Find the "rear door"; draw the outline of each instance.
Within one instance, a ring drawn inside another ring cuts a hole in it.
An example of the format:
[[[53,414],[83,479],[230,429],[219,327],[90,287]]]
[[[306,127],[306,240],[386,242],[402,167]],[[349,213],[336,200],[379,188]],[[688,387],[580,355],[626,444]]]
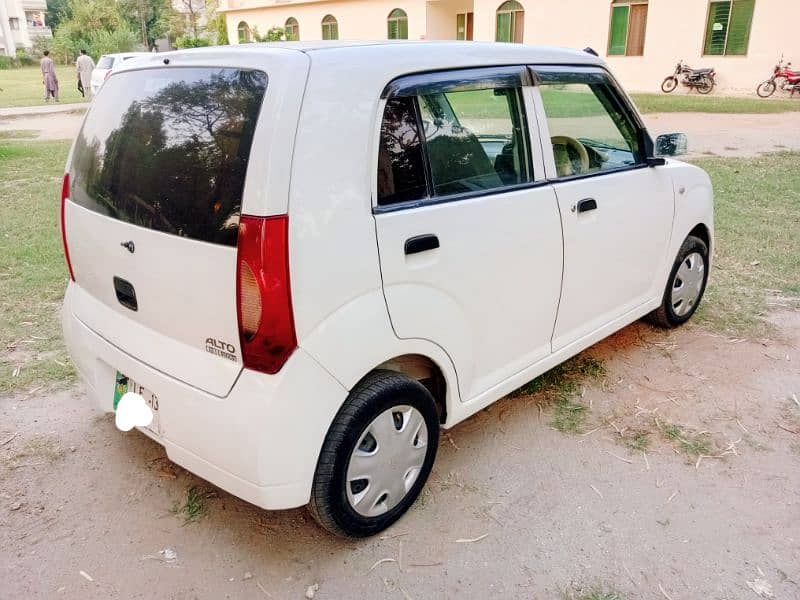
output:
[[[646,166],[646,132],[613,81],[604,70],[596,67],[541,67],[536,70],[541,83],[534,94],[540,113],[546,164],[557,195],[564,235],[564,269],[563,288],[553,339],[553,350],[557,351],[608,324],[640,310],[641,306],[662,294],[661,269],[671,234],[674,208],[673,182],[666,169]]]
[[[216,395],[226,395],[241,369],[236,303],[236,244],[247,170],[258,117],[267,88],[265,71],[227,67],[174,67],[120,72],[110,77],[93,103],[74,147],[69,171],[70,191],[65,213],[66,237],[78,291],[78,301],[73,304],[77,318],[103,338],[152,367]]]
[[[531,108],[529,80],[524,68],[502,67],[411,76],[389,84],[383,117],[378,164],[375,216],[385,296],[394,330],[400,338],[424,338],[439,344],[450,356],[456,367],[462,401],[472,399],[549,354],[561,282],[562,256],[561,228],[554,191],[544,180],[540,145],[530,143],[529,130],[537,131]]]

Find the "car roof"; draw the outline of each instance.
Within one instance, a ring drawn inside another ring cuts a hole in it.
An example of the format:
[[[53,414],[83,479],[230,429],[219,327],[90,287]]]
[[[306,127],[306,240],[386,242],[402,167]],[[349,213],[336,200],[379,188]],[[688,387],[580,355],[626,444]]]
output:
[[[450,63],[461,58],[466,63],[472,63],[476,57],[481,57],[482,62],[496,58],[505,63],[509,60],[524,63],[586,64],[590,65],[603,64],[601,59],[585,51],[568,48],[507,43],[460,41],[369,40],[359,41],[337,41],[279,42],[253,43],[189,49],[157,54],[161,58],[181,55],[223,56],[272,54],[277,50],[287,50],[310,54],[333,53],[345,56],[352,61],[370,63],[382,57],[398,58],[405,55],[412,59],[426,53],[433,53],[444,62]]]

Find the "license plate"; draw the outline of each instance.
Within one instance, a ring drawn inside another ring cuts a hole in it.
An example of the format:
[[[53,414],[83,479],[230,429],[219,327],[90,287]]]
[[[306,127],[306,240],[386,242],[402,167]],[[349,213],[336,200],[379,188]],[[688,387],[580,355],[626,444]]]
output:
[[[143,387],[121,373],[117,372],[114,392],[113,405],[115,411],[122,396],[129,391],[133,392],[142,396],[145,402],[150,408],[153,414],[153,419],[150,424],[144,428],[157,435],[161,434],[160,426],[159,403],[157,395]]]

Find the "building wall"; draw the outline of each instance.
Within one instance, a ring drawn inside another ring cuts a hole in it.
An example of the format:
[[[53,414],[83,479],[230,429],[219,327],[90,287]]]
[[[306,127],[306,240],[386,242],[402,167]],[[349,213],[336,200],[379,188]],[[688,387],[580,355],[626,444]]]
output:
[[[232,44],[238,43],[238,25],[243,20],[251,27],[256,26],[260,35],[264,35],[272,27],[283,27],[290,16],[298,20],[300,39],[304,41],[322,40],[321,22],[324,16],[331,14],[337,19],[339,40],[368,39],[387,39],[387,17],[394,8],[402,8],[408,14],[408,25],[409,39],[425,39],[426,27],[426,9],[424,0],[335,0],[326,2],[285,3],[273,5],[267,10],[257,8],[230,12],[226,13],[229,39]]]
[[[796,31],[800,20],[800,0],[756,0],[747,56],[702,56],[709,0],[649,0],[644,56],[607,56],[611,5],[611,0],[517,0],[524,6],[524,43],[578,48],[591,47],[603,57],[628,90],[657,92],[663,79],[672,72],[677,61],[682,59],[695,68],[715,66],[719,91],[753,92],[759,82],[767,78],[781,54],[800,65],[800,34]],[[333,14],[338,19],[340,39],[386,39],[386,17],[393,8],[403,8],[409,15],[409,39],[455,39],[456,13],[472,10],[474,14],[474,40],[490,41],[495,40],[495,14],[502,0],[335,0],[275,4],[270,0],[227,0],[261,7],[227,13],[231,42],[236,43],[236,28],[240,20],[257,25],[261,34],[274,25],[282,26],[288,16],[294,16],[300,23],[300,40],[321,40],[321,19],[326,14]]]

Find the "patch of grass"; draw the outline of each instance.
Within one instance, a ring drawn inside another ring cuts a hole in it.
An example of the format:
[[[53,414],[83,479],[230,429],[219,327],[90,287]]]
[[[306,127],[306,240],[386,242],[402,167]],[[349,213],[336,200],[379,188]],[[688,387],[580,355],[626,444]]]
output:
[[[672,94],[634,93],[630,95],[641,113],[674,112],[728,113],[751,114],[776,113],[800,111],[800,103],[795,100],[780,98],[763,99],[751,97],[714,96],[702,96],[695,94]]]
[[[573,402],[567,398],[563,397],[556,400],[553,407],[554,411],[553,418],[550,423],[554,428],[563,433],[577,433],[585,420],[586,416],[587,407]]]
[[[579,355],[557,366],[524,385],[517,390],[511,393],[512,397],[535,394],[541,392],[563,396],[568,396],[576,393],[578,380],[585,378],[598,378],[605,375],[605,368],[601,361],[589,356]]]
[[[736,336],[762,335],[770,329],[761,317],[767,312],[769,295],[772,302],[790,308],[800,306],[800,236],[797,231],[797,216],[800,212],[800,152],[780,152],[752,158],[722,158],[700,159],[693,162],[708,172],[714,184],[716,220],[714,265],[706,295],[698,312],[699,320],[726,334]]]
[[[578,600],[624,600],[624,596],[615,591],[592,590],[588,593],[578,597]]]
[[[10,142],[0,142],[0,276],[0,394],[9,393],[36,386],[71,382],[74,378],[74,370],[69,362],[62,339],[58,314],[68,275],[62,253],[59,220],[60,184],[70,143],[64,142]]]
[[[0,131],[0,140],[9,139],[18,139],[35,138],[39,136],[39,132],[35,130],[8,130],[6,131]]]
[[[176,501],[171,510],[172,513],[183,518],[183,524],[185,525],[196,521],[206,514],[207,510],[206,500],[210,498],[216,497],[216,492],[212,491],[203,490],[197,486],[192,486],[187,489],[185,501],[181,502],[180,500]]]
[[[650,432],[639,430],[632,430],[629,435],[624,435],[622,439],[625,445],[632,450],[642,452],[647,450],[650,444]]]
[[[711,440],[707,436],[687,431],[682,427],[674,424],[666,424],[661,427],[661,433],[665,439],[676,444],[679,449],[686,454],[694,457],[711,455],[714,451]]]
[[[564,595],[565,600],[626,600],[626,597],[621,593],[615,590],[604,587],[592,587],[588,589],[579,589],[566,592]]]
[[[511,397],[539,394],[541,398],[539,404],[553,404],[553,418],[550,424],[556,429],[565,433],[577,433],[587,417],[587,409],[584,405],[573,402],[574,397],[578,395],[580,382],[589,379],[596,379],[602,377],[605,373],[605,369],[602,363],[593,357],[580,355],[568,361],[559,365],[511,393]]]
[[[39,66],[34,66],[2,71],[2,84],[0,92],[0,108],[44,105],[44,91],[41,72]],[[59,96],[61,103],[87,102],[77,90],[77,76],[74,66],[62,66],[58,65],[56,70],[60,85]]]

